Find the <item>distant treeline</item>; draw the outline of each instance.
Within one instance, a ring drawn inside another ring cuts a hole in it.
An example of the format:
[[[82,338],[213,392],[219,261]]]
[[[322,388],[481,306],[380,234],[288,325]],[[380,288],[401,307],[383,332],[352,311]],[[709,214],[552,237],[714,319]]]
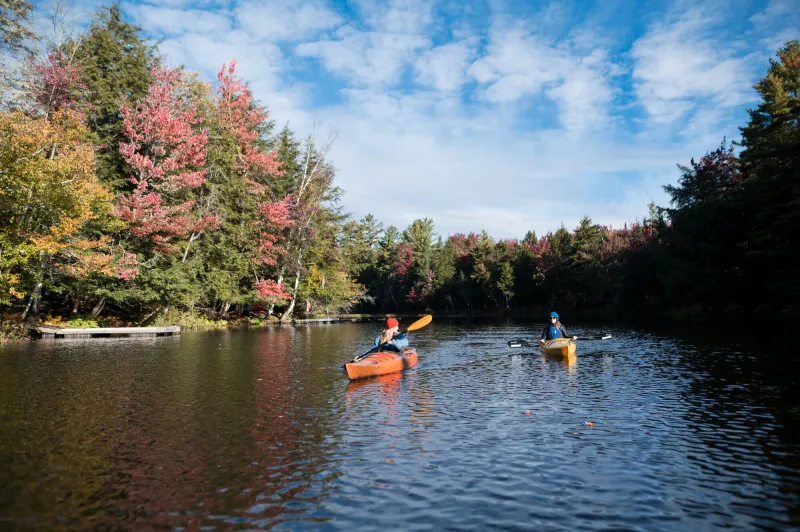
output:
[[[607,318],[650,319],[666,316],[684,320],[762,319],[785,321],[800,319],[800,43],[794,39],[779,50],[766,75],[755,86],[762,100],[743,129],[739,153],[723,139],[720,146],[697,161],[678,168],[681,174],[677,186],[665,186],[672,203],[667,209],[651,204],[646,218],[622,229],[611,229],[584,218],[572,232],[563,227],[540,237],[530,232],[521,240],[494,240],[487,234],[456,235],[435,242],[432,220],[417,220],[401,234],[393,227],[383,231],[371,221],[361,224],[358,282],[370,288],[360,310],[394,311],[428,308],[455,311],[558,308]]]
[[[756,88],[763,98],[743,129],[740,153],[723,142],[719,148],[684,168],[678,185],[665,187],[673,199],[668,209],[652,205],[643,221],[613,230],[585,219],[572,232],[563,227],[540,238],[530,231],[522,240],[494,240],[486,233],[437,238],[431,219],[415,220],[407,229],[385,228],[371,215],[357,222],[340,212],[334,169],[325,159],[331,143],[310,137],[299,140],[289,126],[278,130],[237,72],[235,61],[222,66],[215,85],[184,69],[169,69],[137,28],[124,21],[117,6],[101,9],[85,33],[54,32],[52,36],[35,35],[29,28],[30,4],[16,1],[0,21],[0,259],[0,310],[16,318],[82,316],[140,323],[249,314],[288,317],[348,311],[404,312],[408,311],[495,312],[552,307],[625,318],[670,315],[686,318],[742,318],[766,313],[771,320],[798,317],[800,133],[800,44],[787,42]]]

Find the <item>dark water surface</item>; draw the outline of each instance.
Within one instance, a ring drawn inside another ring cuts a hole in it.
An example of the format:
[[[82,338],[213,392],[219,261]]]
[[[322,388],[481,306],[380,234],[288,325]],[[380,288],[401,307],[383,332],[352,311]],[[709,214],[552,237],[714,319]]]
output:
[[[719,333],[698,335],[616,328],[613,340],[579,343],[576,364],[546,358],[530,349],[509,349],[504,342],[526,334],[519,325],[434,324],[411,337],[420,354],[419,367],[398,375],[351,383],[336,368],[375,336],[376,324],[345,324],[230,332],[188,332],[177,338],[60,340],[0,346],[0,529],[85,530],[375,529],[514,530],[639,529],[643,530],[800,529],[800,398],[797,344],[764,344]]]

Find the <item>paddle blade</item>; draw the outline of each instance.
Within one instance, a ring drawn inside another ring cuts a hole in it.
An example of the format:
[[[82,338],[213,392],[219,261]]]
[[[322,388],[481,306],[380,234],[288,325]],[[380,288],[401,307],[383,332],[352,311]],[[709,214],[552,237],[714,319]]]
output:
[[[414,331],[422,328],[426,326],[431,323],[432,319],[432,315],[427,315],[422,318],[416,321],[409,326],[406,330],[409,331]]]
[[[601,336],[579,337],[575,339],[577,340],[606,340],[612,338],[611,334],[607,333]]]
[[[512,340],[507,342],[507,345],[512,348],[523,347],[529,347],[531,344],[525,340],[518,339],[516,340]]]

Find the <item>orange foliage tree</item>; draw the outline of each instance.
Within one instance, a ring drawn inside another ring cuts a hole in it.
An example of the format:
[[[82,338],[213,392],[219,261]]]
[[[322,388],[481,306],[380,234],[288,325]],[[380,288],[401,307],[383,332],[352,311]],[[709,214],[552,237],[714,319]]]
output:
[[[124,260],[122,254],[113,254],[111,238],[103,233],[113,226],[111,194],[96,179],[94,147],[86,141],[87,130],[76,113],[68,110],[54,112],[51,118],[31,117],[20,112],[0,113],[0,304],[8,304],[29,294],[30,299],[23,315],[37,313],[44,282],[62,276],[81,278],[93,274],[112,276],[119,273],[119,260]]]

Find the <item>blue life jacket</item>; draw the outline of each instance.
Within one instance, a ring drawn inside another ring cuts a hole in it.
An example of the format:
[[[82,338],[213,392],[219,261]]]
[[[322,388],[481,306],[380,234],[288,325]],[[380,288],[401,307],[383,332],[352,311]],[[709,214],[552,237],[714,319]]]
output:
[[[548,338],[551,339],[556,339],[561,337],[561,331],[560,327],[557,327],[553,325],[550,325],[548,331]]]
[[[401,351],[409,345],[409,342],[405,334],[401,334],[396,336],[392,341],[384,345],[382,348],[385,351]],[[376,337],[373,343],[373,347],[377,347],[380,342],[380,336]]]

